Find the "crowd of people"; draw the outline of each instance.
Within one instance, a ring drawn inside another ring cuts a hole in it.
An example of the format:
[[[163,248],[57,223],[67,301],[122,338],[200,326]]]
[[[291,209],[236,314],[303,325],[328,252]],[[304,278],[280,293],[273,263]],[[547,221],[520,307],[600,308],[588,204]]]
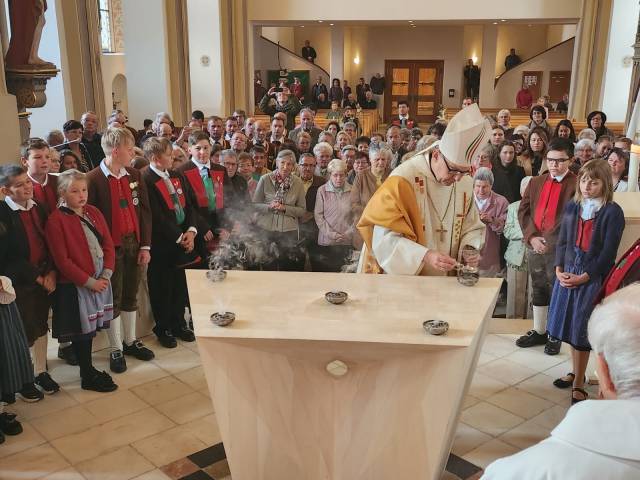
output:
[[[148,362],[155,354],[136,337],[137,291],[145,274],[155,323],[153,330],[163,348],[175,348],[178,339],[188,342],[196,340],[184,309],[189,307],[184,268],[204,268],[326,272],[355,271],[364,237],[357,224],[372,198],[396,168],[427,149],[433,149],[448,129],[446,122],[438,121],[423,132],[403,101],[385,131],[364,136],[348,103],[341,112],[335,105],[329,113],[338,113],[325,129],[315,127],[316,110],[304,107],[287,86],[267,91],[259,107],[272,118],[269,122],[249,116],[240,109],[224,119],[195,110],[188,125],[177,127],[167,113],[160,112],[139,131],[130,127],[123,111],[113,111],[102,133],[95,113],[89,112],[40,138],[29,138],[21,147],[20,161],[0,167],[0,189],[6,200],[0,203],[0,314],[0,351],[3,355],[0,370],[1,402],[39,401],[61,388],[46,370],[49,310],[53,310],[51,334],[59,342],[58,357],[79,368],[82,388],[106,393],[118,388],[111,375],[92,366],[92,342],[98,330],[106,329],[110,347],[110,371],[118,374],[126,371],[126,355]],[[483,276],[503,276],[516,285],[529,273],[532,279],[534,328],[516,342],[522,347],[545,344],[545,353],[557,355],[562,341],[572,345],[574,371],[553,383],[560,388],[572,387],[572,401],[585,400],[584,375],[590,346],[585,334],[591,306],[613,264],[624,226],[622,211],[612,200],[613,192],[625,190],[631,140],[612,135],[603,112],[591,112],[587,129],[576,134],[570,121],[564,119],[551,129],[543,107],[533,107],[528,125],[512,125],[509,110],[502,110],[491,121],[491,135],[472,160],[473,198],[485,234],[477,266]],[[0,431],[10,434],[18,429],[15,416],[0,412]],[[337,102],[337,90],[327,96]]]

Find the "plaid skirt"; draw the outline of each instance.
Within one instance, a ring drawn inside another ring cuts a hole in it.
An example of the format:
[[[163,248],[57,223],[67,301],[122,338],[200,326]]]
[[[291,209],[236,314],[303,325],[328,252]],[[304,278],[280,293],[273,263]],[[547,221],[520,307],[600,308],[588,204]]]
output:
[[[0,304],[0,397],[11,397],[25,385],[34,381],[33,367],[23,324],[15,302],[8,304]]]

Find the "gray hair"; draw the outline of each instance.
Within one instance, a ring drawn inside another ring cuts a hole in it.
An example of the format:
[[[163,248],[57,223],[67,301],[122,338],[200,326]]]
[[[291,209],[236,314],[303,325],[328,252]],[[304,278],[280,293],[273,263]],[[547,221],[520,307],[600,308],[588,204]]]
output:
[[[592,150],[595,150],[595,145],[594,141],[588,138],[583,138],[577,142],[574,149],[574,153],[577,153],[578,151],[582,151],[588,148]]]
[[[220,162],[224,164],[224,160],[228,157],[236,157],[237,159],[237,154],[234,150],[230,149],[225,149],[220,152]]]
[[[589,128],[584,128],[586,129],[581,130],[577,136],[578,139],[581,140],[587,138],[585,139],[590,139],[595,142],[597,137],[596,133],[593,129]]]
[[[346,145],[342,148],[341,153],[343,154],[347,151],[357,151],[356,147],[352,145]]]
[[[332,155],[333,155],[333,148],[329,143],[325,142],[320,142],[315,145],[313,149],[313,153],[315,156],[319,156],[323,153],[328,153]]]
[[[387,165],[390,166],[393,159],[393,153],[391,149],[385,144],[383,145],[372,145],[369,150],[369,155],[370,163],[374,162],[373,161],[373,155],[377,155],[383,158],[387,161]]]
[[[415,149],[417,153],[425,149],[437,141],[439,139],[435,136],[433,135],[425,135],[419,139],[416,144],[416,145]]]
[[[507,109],[501,109],[497,114],[498,118],[501,114],[507,113],[510,118],[511,116],[511,112]]]
[[[513,134],[520,134],[525,136],[528,137],[530,130],[528,126],[526,125],[519,125],[514,128]]]
[[[286,149],[284,149],[279,152],[276,158],[276,165],[279,166],[281,162],[284,158],[290,158],[290,160],[295,166],[296,162],[296,158],[295,154],[292,150]]]
[[[75,169],[72,169],[64,171],[57,176],[57,193],[59,198],[67,191],[70,186],[74,181],[81,180],[86,182],[86,175],[83,173]]]
[[[354,130],[358,128],[357,127],[355,123],[351,121],[348,121],[343,124],[343,131],[346,127],[350,127],[354,129]]]
[[[300,117],[303,113],[310,113],[313,119],[315,116],[315,112],[311,109],[307,107],[306,107],[302,109],[301,109],[299,113]]]
[[[620,290],[605,299],[603,303],[595,308],[589,320],[588,327],[588,336],[590,344],[596,353],[602,355],[607,362],[611,378],[619,398],[635,398],[640,397],[640,363],[638,359],[640,355],[640,306],[637,301],[640,294],[640,283],[635,283]]]
[[[308,157],[312,158],[314,161],[315,162],[316,162],[316,158],[315,157],[312,153],[308,152],[304,153],[302,153],[299,158],[299,163],[302,163],[303,160]]]
[[[334,159],[329,162],[327,169],[330,174],[336,172],[341,172],[339,171],[346,172],[347,170],[347,164],[344,160],[338,159]]]
[[[484,167],[480,167],[475,173],[474,178],[474,182],[477,181],[485,181],[489,183],[489,184],[493,186],[494,182],[494,176],[490,168]]]

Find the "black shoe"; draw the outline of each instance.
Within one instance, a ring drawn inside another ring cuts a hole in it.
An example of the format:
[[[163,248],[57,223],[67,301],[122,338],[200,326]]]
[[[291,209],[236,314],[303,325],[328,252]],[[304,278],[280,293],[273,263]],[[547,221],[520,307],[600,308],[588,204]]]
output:
[[[191,342],[195,341],[195,336],[193,331],[189,329],[185,326],[176,331],[174,331],[174,335],[179,338],[183,341],[187,342]]]
[[[547,334],[540,334],[534,330],[530,330],[524,335],[520,337],[516,340],[516,345],[522,348],[526,348],[538,345],[546,345],[548,338]]]
[[[140,360],[144,361],[148,361],[152,360],[155,356],[153,352],[149,349],[139,340],[135,340],[132,345],[129,346],[123,343],[123,351],[124,355],[132,356]]]
[[[6,435],[17,435],[23,432],[23,428],[20,422],[16,418],[15,414],[5,413],[0,413],[0,432]]]
[[[560,351],[562,342],[558,339],[551,336],[549,336],[547,342],[545,346],[544,353],[548,355],[557,355]]]
[[[64,347],[59,347],[58,352],[58,358],[63,360],[69,365],[74,366],[78,366],[78,361],[74,349],[71,345]]]
[[[82,378],[81,383],[81,388],[86,390],[97,391],[95,392],[105,393],[115,391],[118,387],[113,381],[110,375],[103,371],[101,372],[97,370],[88,377],[90,378]]]
[[[175,348],[177,347],[177,343],[176,339],[170,331],[165,331],[160,334],[157,334],[157,337],[161,345],[166,348]]]
[[[40,388],[44,393],[50,395],[58,392],[60,389],[59,385],[52,379],[48,372],[43,372],[35,378],[35,382],[36,386]]]
[[[126,361],[123,355],[123,352],[119,350],[115,350],[110,353],[110,370],[115,373],[124,373],[127,369]]]
[[[17,392],[17,395],[24,401],[30,403],[37,402],[43,399],[44,395],[39,389],[38,390],[33,382],[29,384],[25,385],[21,391]]]

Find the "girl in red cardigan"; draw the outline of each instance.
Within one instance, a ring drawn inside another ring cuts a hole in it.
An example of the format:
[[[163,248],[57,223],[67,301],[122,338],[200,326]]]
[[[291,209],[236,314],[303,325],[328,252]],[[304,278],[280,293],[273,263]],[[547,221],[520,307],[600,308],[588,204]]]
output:
[[[62,341],[71,341],[79,363],[82,389],[104,392],[114,391],[118,387],[106,372],[101,372],[93,367],[91,356],[93,338],[98,330],[109,327],[109,323],[113,318],[113,298],[110,282],[115,260],[115,249],[105,219],[98,209],[87,204],[88,193],[85,175],[76,170],[67,170],[58,176],[58,194],[62,201],[60,207],[50,215],[45,230],[50,251],[59,273],[56,294],[53,301],[52,335]]]

